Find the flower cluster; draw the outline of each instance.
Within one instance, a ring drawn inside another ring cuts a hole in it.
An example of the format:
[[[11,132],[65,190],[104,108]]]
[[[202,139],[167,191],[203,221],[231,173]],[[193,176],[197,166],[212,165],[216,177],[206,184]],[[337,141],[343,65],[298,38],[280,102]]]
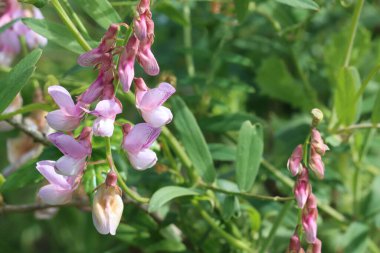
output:
[[[322,158],[328,148],[324,143],[318,130],[315,128],[321,119],[315,119],[315,112],[321,113],[319,110],[313,109],[313,122],[310,137],[310,144],[300,145],[297,146],[290,157],[287,164],[288,169],[293,176],[297,176],[297,178],[294,189],[294,194],[298,207],[302,209],[302,225],[297,226],[294,234],[291,238],[288,250],[289,253],[300,253],[305,252],[302,248],[299,234],[304,230],[306,240],[309,245],[307,252],[314,253],[320,253],[322,243],[317,237],[317,223],[318,213],[316,196],[312,192],[312,187],[309,181],[309,174],[308,167],[315,174],[318,179],[323,179],[324,175],[324,166]]]
[[[49,125],[56,130],[70,133],[79,127],[85,115],[93,115],[95,119],[91,128],[84,127],[79,137],[75,139],[70,134],[56,133],[49,135],[49,140],[65,155],[57,161],[42,161],[37,164],[37,168],[46,178],[50,184],[41,188],[39,195],[44,202],[51,204],[63,204],[70,200],[72,193],[78,186],[86,166],[87,159],[91,154],[91,135],[110,138],[113,134],[117,115],[122,113],[123,108],[121,103],[116,96],[115,80],[120,80],[124,92],[129,92],[133,81],[135,85],[136,107],[140,112],[145,122],[134,125],[126,124],[122,125],[123,139],[121,147],[125,150],[132,167],[138,170],[144,170],[154,166],[157,160],[156,153],[149,148],[161,133],[161,127],[171,122],[173,117],[170,110],[162,105],[175,92],[175,88],[168,83],[161,83],[155,88],[150,89],[141,77],[135,77],[134,70],[136,60],[148,75],[157,75],[159,71],[159,66],[151,50],[154,37],[154,25],[151,14],[149,0],[141,0],[137,7],[137,16],[134,20],[133,32],[124,47],[117,46],[117,37],[122,26],[129,27],[125,24],[111,24],[97,47],[79,56],[77,64],[87,67],[95,67],[98,71],[98,78],[74,101],[67,90],[58,85],[49,87],[48,91],[60,109],[50,112],[46,117]],[[122,208],[121,192],[117,185],[117,175],[110,163],[111,170],[107,175],[106,182],[97,188],[93,204],[93,218],[96,229],[103,234],[114,234],[121,218]],[[117,64],[114,59],[118,59]]]
[[[15,57],[20,53],[21,49],[20,37],[24,37],[27,45],[30,49],[35,48],[39,46],[45,46],[47,43],[47,39],[31,30],[20,21],[16,21],[12,26],[0,34],[0,65],[5,66],[9,66],[12,62]],[[38,8],[33,7],[30,9],[25,9],[19,4],[17,0],[5,0],[0,2],[0,27],[3,26],[12,21],[21,18],[28,18],[32,17],[38,19],[43,19],[43,15]]]

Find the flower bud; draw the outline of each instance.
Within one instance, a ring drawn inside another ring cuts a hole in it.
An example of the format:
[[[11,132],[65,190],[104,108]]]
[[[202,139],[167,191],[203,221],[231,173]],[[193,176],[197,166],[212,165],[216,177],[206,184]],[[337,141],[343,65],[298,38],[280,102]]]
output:
[[[317,220],[318,216],[317,203],[316,196],[315,198],[314,194],[310,194],[305,207],[303,211],[302,219],[302,223],[305,233],[306,237],[306,241],[309,243],[315,243],[315,242],[317,238]]]
[[[290,239],[289,247],[288,248],[287,253],[299,253],[299,252],[301,248],[301,244],[300,239],[297,234],[297,228],[296,231],[294,234]]]
[[[317,129],[313,128],[311,132],[311,145],[315,150],[318,154],[323,155],[325,154],[326,150],[329,150],[328,146],[325,144],[322,138],[320,133]]]
[[[313,244],[310,244],[308,248],[306,253],[321,253],[322,251],[322,242],[317,238]]]
[[[313,108],[315,109],[312,109],[311,113],[312,117],[312,127],[316,127],[323,119],[323,115],[322,111],[317,108]]]
[[[303,168],[301,173],[298,178],[295,185],[294,192],[295,198],[297,202],[299,208],[303,208],[305,205],[311,191],[311,187],[309,183],[308,173],[306,168]]]
[[[323,163],[321,155],[315,150],[313,146],[311,148],[311,155],[309,161],[309,166],[310,168],[319,179],[323,179],[324,177],[324,163]]]
[[[301,144],[294,149],[294,150],[292,154],[288,160],[287,165],[288,170],[290,171],[293,176],[296,176],[302,169],[302,164],[303,148]]]
[[[111,174],[110,179],[106,180],[106,183],[101,185],[96,192],[94,197],[93,204],[92,214],[94,226],[100,234],[109,234],[114,235],[116,234],[116,230],[120,222],[123,210],[124,205],[121,196],[121,190],[116,184],[112,186],[108,186],[107,182],[109,183],[115,179]]]

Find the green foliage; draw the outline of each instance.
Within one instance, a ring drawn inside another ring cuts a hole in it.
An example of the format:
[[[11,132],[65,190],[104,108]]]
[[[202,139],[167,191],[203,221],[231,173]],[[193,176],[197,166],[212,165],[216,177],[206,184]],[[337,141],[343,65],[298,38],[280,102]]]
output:
[[[209,183],[213,182],[215,180],[216,174],[214,166],[210,152],[208,148],[204,137],[193,115],[184,102],[181,98],[177,97],[172,98],[173,111],[176,116],[174,119],[174,123],[182,141],[196,170],[205,181]]]
[[[161,207],[169,202],[174,199],[179,197],[186,196],[198,195],[200,193],[194,190],[177,186],[168,186],[160,189],[152,195],[151,199],[149,203],[149,211],[152,212],[158,211]]]
[[[315,1],[309,0],[276,0],[277,2],[291,6],[297,8],[308,9],[315,10],[319,10],[319,6],[318,5]]]
[[[122,20],[121,19],[119,15],[112,6],[108,0],[79,0],[77,1],[82,10],[84,11],[98,24],[103,28],[106,29],[113,23],[118,23]]]
[[[37,66],[35,66],[39,59],[42,53],[42,50],[36,49],[24,58],[1,80],[2,84],[2,88],[0,92],[0,112],[3,112],[16,96],[19,91],[24,87],[34,72]]]

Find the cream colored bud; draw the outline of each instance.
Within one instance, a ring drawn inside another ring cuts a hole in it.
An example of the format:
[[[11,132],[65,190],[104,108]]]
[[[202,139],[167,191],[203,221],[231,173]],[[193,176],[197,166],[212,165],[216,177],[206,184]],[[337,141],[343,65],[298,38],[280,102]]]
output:
[[[123,202],[121,196],[121,189],[117,186],[107,186],[106,184],[102,184],[98,189],[94,196],[92,213],[93,221],[95,227],[99,233],[104,234],[116,235],[116,230],[120,222],[124,207]]]
[[[315,109],[312,109],[311,113],[312,117],[312,126],[315,127],[323,120],[323,114],[321,110],[317,108],[313,108]]]

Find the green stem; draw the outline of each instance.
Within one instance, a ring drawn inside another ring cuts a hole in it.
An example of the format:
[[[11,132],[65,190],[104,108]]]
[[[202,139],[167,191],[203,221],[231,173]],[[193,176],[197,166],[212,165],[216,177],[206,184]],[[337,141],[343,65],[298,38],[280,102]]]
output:
[[[91,50],[91,47],[83,37],[74,24],[63,8],[59,1],[60,0],[51,0],[51,2],[56,10],[61,19],[65,24],[70,31],[74,36],[78,42],[85,51],[87,51]]]
[[[357,30],[358,24],[363,6],[365,0],[358,0],[356,5],[355,8],[351,25],[350,30],[350,36],[348,44],[346,50],[345,56],[344,67],[348,67],[350,62],[351,55],[354,42]]]
[[[63,4],[67,10],[69,15],[72,17],[74,21],[81,33],[89,37],[89,34],[87,30],[78,16],[70,4],[68,0],[62,0]]]
[[[264,240],[264,243],[259,252],[261,253],[265,253],[273,240],[276,233],[286,214],[290,208],[292,204],[292,202],[285,203],[281,211],[273,225],[271,230],[268,236],[269,237]]]
[[[380,64],[376,66],[370,71],[370,72],[366,79],[363,81],[359,90],[357,93],[355,100],[356,101],[362,96],[366,88],[369,83],[376,75],[379,72],[380,68]]]
[[[364,123],[359,123],[361,124],[357,124],[342,128],[341,128],[337,130],[336,129],[336,133],[340,133],[350,131],[361,129],[380,129],[380,124]]]
[[[192,37],[191,16],[191,12],[190,7],[187,0],[186,2],[185,0],[183,7],[183,14],[184,18],[187,22],[187,23],[183,28],[183,35],[185,50],[186,48],[185,59],[187,68],[187,72],[190,78],[195,76],[195,72],[194,61],[192,55],[191,48],[192,50]]]
[[[0,116],[0,121],[6,120],[11,118],[19,114],[23,114],[38,110],[50,111],[51,110],[51,106],[41,103],[33,103],[35,104],[30,104],[23,107],[17,110],[10,113],[2,114]]]
[[[111,169],[112,170],[117,174],[118,182],[122,189],[129,197],[138,202],[143,203],[147,203],[149,202],[149,198],[142,197],[135,192],[130,189],[126,184],[119,173],[115,165],[112,157],[111,142],[110,138],[108,137],[105,138],[106,142],[106,158]]]
[[[193,201],[194,206],[196,207],[203,218],[219,236],[223,237],[230,245],[236,248],[243,250],[245,250],[245,252],[251,252],[250,246],[247,243],[240,240],[231,235],[218,226],[218,225],[215,221],[206,211],[201,208],[197,202]]]
[[[208,189],[219,192],[231,195],[245,197],[257,199],[261,200],[278,201],[285,201],[294,200],[294,197],[288,197],[272,196],[268,196],[255,194],[244,192],[236,192],[230,191],[220,188],[214,186],[208,185],[202,183],[201,186]]]

